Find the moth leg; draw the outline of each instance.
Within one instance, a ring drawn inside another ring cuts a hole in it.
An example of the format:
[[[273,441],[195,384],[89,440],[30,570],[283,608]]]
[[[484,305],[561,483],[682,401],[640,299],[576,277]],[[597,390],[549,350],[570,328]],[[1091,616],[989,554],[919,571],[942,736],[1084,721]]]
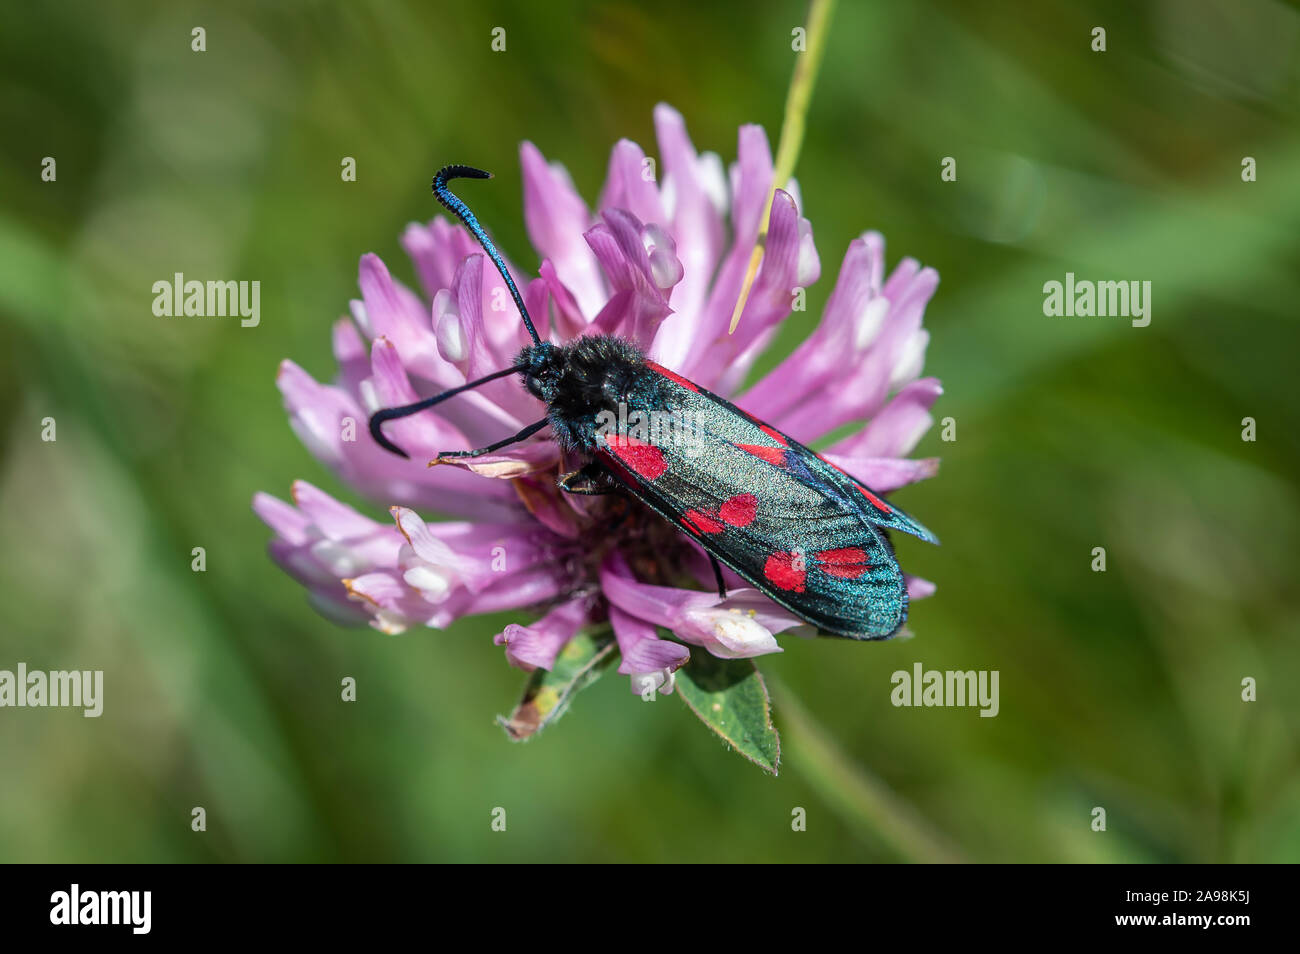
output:
[[[522,441],[549,424],[549,419],[545,418],[539,421],[529,425],[513,436],[479,449],[444,452],[439,453],[435,462],[450,458],[478,457],[495,451]]]
[[[557,479],[557,485],[562,491],[576,495],[599,496],[614,493],[620,489],[607,470],[595,461],[591,461],[581,468],[563,475]]]
[[[723,578],[722,569],[717,559],[710,553],[708,555],[715,575],[719,596],[724,599],[727,597],[727,589]]]

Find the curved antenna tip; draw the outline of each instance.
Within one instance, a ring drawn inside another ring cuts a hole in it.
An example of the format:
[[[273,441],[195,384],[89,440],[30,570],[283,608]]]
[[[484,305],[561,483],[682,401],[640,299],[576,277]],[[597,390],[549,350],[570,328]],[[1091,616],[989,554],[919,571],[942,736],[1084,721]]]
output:
[[[409,454],[386,437],[381,429],[381,425],[388,420],[396,416],[383,410],[373,413],[370,419],[368,428],[372,437],[382,448],[403,458],[409,459]],[[398,409],[386,409],[387,411],[402,410]]]
[[[508,289],[516,305],[529,336],[535,345],[541,343],[524,301],[504,261],[473,213],[464,202],[447,187],[448,181],[459,178],[486,179],[494,178],[492,172],[458,164],[451,164],[440,169],[433,178],[432,189],[438,201],[458,218],[473,235],[480,245],[488,254]]]

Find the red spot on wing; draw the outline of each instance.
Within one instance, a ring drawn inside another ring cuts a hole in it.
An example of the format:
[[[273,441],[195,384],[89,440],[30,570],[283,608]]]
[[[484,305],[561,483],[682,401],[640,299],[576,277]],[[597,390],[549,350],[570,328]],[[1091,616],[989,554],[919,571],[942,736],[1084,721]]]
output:
[[[784,467],[786,450],[780,447],[771,447],[763,445],[737,444],[737,447],[776,466]]]
[[[755,519],[757,508],[757,499],[754,494],[746,493],[733,496],[723,503],[719,510],[718,516],[726,523],[736,527],[745,527]]]
[[[665,368],[655,362],[647,361],[646,365],[656,372],[683,387],[694,392],[699,392],[699,388],[696,384],[672,371]]]
[[[752,494],[746,493],[732,496],[717,509],[708,511],[690,510],[683,517],[681,521],[683,525],[702,533],[709,534],[722,532],[727,524],[736,527],[745,527],[754,520],[757,510],[757,498]]]
[[[865,497],[881,512],[890,515],[893,511],[885,502],[861,485],[857,484],[858,488]]]
[[[789,552],[776,552],[769,556],[764,567],[764,575],[773,585],[783,590],[801,592],[805,590],[806,570],[802,556]]]
[[[667,469],[667,463],[661,450],[657,447],[629,436],[615,434],[607,439],[607,443],[611,452],[628,468],[644,479],[653,480],[662,475]]]
[[[718,522],[715,518],[707,514],[692,509],[684,515],[681,522],[686,526],[701,533],[710,534],[721,532],[724,528],[722,523]]]
[[[866,553],[862,548],[848,547],[819,551],[815,556],[821,570],[831,576],[843,579],[856,579],[862,576],[870,566]]]

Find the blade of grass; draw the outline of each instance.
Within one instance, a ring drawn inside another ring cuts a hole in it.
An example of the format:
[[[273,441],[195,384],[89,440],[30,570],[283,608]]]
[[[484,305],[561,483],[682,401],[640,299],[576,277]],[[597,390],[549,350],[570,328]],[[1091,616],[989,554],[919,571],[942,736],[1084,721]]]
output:
[[[769,676],[779,723],[786,738],[785,754],[789,763],[804,776],[842,818],[871,840],[884,843],[902,859],[910,862],[951,863],[963,861],[962,855],[909,804],[897,796],[883,781],[852,761],[783,684]]]

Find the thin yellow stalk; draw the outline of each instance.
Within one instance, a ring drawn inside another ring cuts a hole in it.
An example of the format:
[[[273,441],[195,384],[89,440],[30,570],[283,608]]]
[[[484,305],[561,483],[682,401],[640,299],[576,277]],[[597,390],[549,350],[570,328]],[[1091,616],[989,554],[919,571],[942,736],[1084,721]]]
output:
[[[787,97],[772,181],[760,220],[759,232],[730,322],[729,335],[736,330],[763,256],[775,190],[786,185],[793,173],[801,148],[811,94],[822,59],[835,0],[812,0],[805,33],[806,50],[798,55]]]

